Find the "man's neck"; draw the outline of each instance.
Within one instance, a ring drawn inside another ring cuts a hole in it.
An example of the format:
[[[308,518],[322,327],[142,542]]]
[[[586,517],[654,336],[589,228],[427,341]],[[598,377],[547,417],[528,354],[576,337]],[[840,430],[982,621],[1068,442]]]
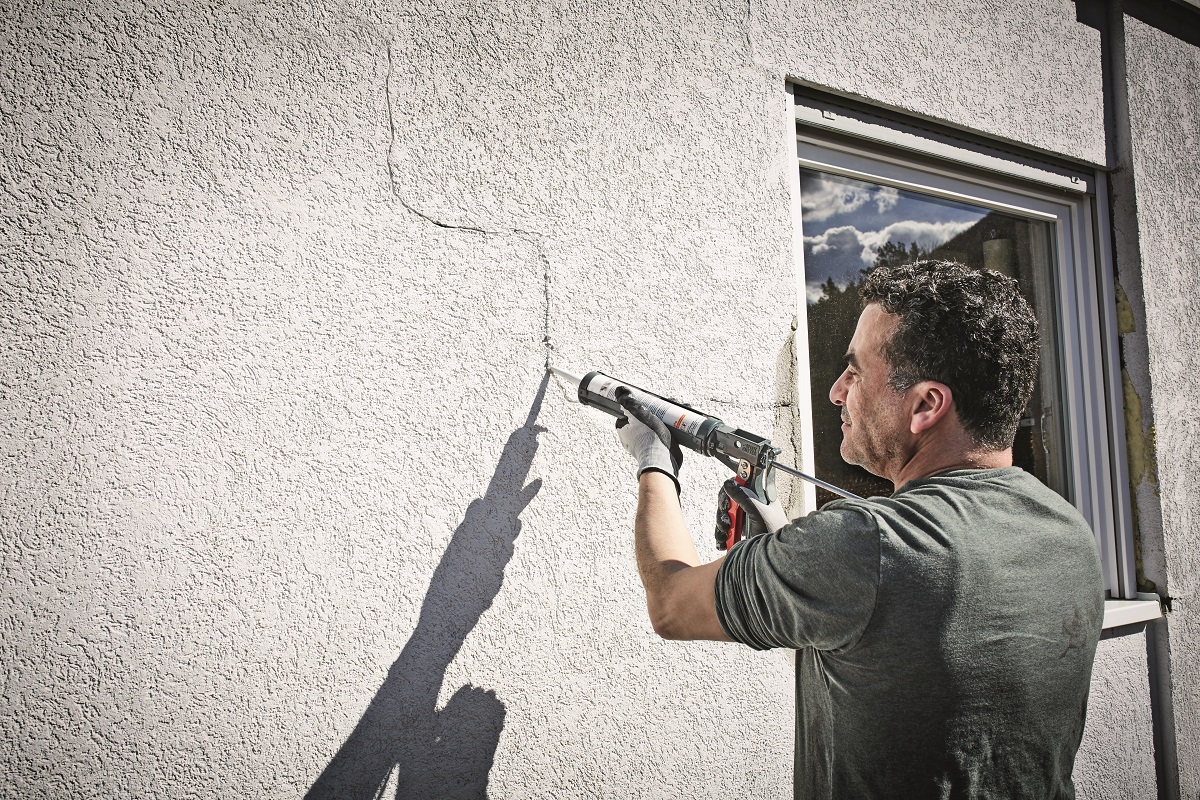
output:
[[[1013,466],[1012,448],[996,451],[973,449],[950,451],[945,450],[937,451],[931,448],[926,448],[916,452],[891,479],[896,491],[910,481],[934,476],[957,470],[978,469],[993,469]]]

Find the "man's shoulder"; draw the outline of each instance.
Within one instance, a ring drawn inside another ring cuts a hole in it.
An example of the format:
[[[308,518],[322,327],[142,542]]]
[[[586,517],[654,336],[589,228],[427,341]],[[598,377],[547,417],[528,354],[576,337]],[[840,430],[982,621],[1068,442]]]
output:
[[[811,536],[843,536],[858,537],[865,534],[878,534],[881,527],[876,502],[872,499],[839,499],[830,502],[805,516],[795,519],[782,530],[794,535]]]
[[[1003,547],[1022,541],[1037,541],[1087,549],[1096,546],[1089,524],[1073,505],[1023,469],[1012,467],[986,470],[961,470],[911,481],[891,496],[870,499],[863,504],[880,528],[884,539],[896,538],[909,545],[913,539],[928,536],[947,546],[959,539],[972,541],[991,540],[996,547]],[[998,534],[981,538],[980,533]]]
[[[1031,473],[1017,466],[974,469],[957,469],[911,480],[899,488],[891,497],[898,497],[915,492],[928,491],[989,491],[1019,488],[1027,491],[1039,487],[1047,491],[1051,491]]]
[[[950,504],[956,508],[970,508],[980,511],[1026,515],[1041,515],[1049,512],[1083,523],[1083,518],[1071,503],[1027,471],[1016,466],[990,469],[958,470],[911,481],[880,503],[882,509],[924,504]]]
[[[883,527],[869,501],[839,500],[791,522],[774,533],[748,541],[747,556],[752,549],[755,557],[771,562],[774,567],[786,572],[832,571],[841,573],[858,572],[877,577]]]

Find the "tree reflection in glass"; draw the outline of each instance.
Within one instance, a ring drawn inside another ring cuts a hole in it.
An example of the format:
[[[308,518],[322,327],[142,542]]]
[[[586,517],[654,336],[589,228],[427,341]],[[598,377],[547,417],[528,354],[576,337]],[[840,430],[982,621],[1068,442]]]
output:
[[[985,207],[801,168],[801,193],[816,475],[861,496],[890,495],[892,484],[840,460],[841,435],[839,412],[828,400],[828,390],[844,368],[844,356],[861,309],[857,290],[865,276],[880,266],[928,258],[955,261],[976,269],[993,269],[1016,279],[1041,322],[1042,346],[1040,379],[1020,423],[1014,448],[1014,462],[1066,497],[1057,340],[1053,292],[1053,223],[992,210]],[[834,499],[834,495],[817,488],[818,506]]]

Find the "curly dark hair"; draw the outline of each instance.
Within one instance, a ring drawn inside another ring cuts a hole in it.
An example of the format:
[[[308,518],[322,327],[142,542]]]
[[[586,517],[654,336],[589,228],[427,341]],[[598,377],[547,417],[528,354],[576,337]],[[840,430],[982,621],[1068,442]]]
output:
[[[1040,349],[1037,320],[1014,280],[993,270],[976,270],[948,261],[919,261],[877,269],[868,275],[859,292],[864,307],[873,302],[901,319],[884,352],[891,369],[890,386],[901,392],[923,380],[934,380],[950,387],[958,418],[976,445],[992,450],[1011,448],[1020,417],[1029,400],[1037,375]]]

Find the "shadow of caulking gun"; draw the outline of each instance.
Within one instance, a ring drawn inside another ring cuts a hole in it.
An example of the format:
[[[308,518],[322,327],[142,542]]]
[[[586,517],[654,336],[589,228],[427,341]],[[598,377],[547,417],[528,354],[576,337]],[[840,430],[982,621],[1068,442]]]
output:
[[[781,450],[764,437],[731,427],[720,420],[676,401],[667,399],[598,371],[591,371],[582,376],[550,366],[550,371],[576,390],[580,404],[598,408],[615,417],[625,417],[625,411],[616,400],[616,388],[625,386],[635,399],[665,424],[678,444],[706,456],[714,457],[735,472],[736,496],[724,493],[721,500],[722,526],[726,512],[730,523],[724,530],[717,528],[717,547],[725,551],[741,540],[764,532],[763,519],[768,530],[775,530],[786,522],[781,513],[772,513],[766,509],[776,499],[775,470],[781,470],[848,499],[862,499],[836,486],[776,461]],[[748,513],[741,501],[752,503],[760,511],[757,516]]]

